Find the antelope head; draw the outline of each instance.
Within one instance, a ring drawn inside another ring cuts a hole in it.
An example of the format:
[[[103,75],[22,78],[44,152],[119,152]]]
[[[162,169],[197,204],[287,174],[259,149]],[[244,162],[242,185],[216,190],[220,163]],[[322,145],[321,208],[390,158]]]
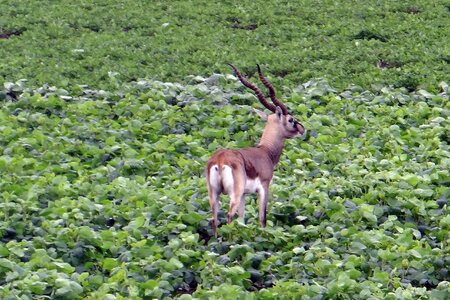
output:
[[[263,106],[273,113],[269,115],[256,109],[255,110],[266,122],[262,136],[258,145],[254,147],[234,150],[230,149],[222,149],[215,152],[207,162],[206,172],[209,200],[212,212],[212,226],[213,234],[217,237],[219,198],[221,193],[230,195],[230,207],[227,218],[228,224],[236,212],[241,220],[244,221],[245,207],[245,193],[258,193],[260,225],[266,227],[266,213],[268,197],[268,189],[273,175],[274,169],[280,158],[284,145],[285,140],[303,135],[306,131],[303,125],[295,119],[282,102],[277,99],[274,88],[262,73],[261,68],[257,65],[259,77],[263,85],[267,87],[272,103],[269,103],[259,88],[247,80],[236,67],[230,64],[241,83],[253,91]]]

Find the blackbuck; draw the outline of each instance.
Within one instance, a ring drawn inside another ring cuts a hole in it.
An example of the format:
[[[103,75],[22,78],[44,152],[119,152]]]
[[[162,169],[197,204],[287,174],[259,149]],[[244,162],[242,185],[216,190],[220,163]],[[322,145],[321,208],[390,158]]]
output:
[[[239,218],[244,222],[245,206],[245,194],[252,193],[258,193],[259,213],[259,219],[262,227],[266,227],[266,214],[268,198],[268,191],[275,167],[279,161],[286,139],[302,136],[305,132],[304,126],[291,115],[286,107],[276,96],[273,86],[264,76],[258,64],[257,67],[260,80],[268,89],[272,103],[268,102],[260,89],[245,78],[236,67],[230,64],[241,83],[255,93],[262,105],[273,113],[268,115],[261,111],[255,109],[258,115],[267,121],[259,144],[255,147],[234,150],[228,149],[222,149],[215,152],[207,163],[206,172],[209,200],[212,212],[212,226],[213,234],[217,236],[219,200],[221,193],[230,195],[230,206],[226,221],[230,223],[233,216],[237,213]]]

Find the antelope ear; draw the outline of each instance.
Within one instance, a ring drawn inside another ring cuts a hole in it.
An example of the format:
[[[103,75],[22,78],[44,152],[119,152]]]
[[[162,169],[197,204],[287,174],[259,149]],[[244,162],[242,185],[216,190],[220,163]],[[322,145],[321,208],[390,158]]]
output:
[[[283,113],[281,108],[278,106],[276,108],[276,114],[279,120],[282,120]]]
[[[266,113],[260,110],[253,108],[253,111],[257,113],[263,120],[267,120],[268,117]]]

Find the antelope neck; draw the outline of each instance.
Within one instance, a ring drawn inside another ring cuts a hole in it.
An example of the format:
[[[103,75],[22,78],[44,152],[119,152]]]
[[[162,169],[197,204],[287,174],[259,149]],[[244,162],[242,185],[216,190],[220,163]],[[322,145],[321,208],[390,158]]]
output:
[[[280,136],[277,132],[269,131],[265,130],[257,147],[266,150],[274,165],[274,166],[278,163],[284,146],[284,142],[285,138]]]

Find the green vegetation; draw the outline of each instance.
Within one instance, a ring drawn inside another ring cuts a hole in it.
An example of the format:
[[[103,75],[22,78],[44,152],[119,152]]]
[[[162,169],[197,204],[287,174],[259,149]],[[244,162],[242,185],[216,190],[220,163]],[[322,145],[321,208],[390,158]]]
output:
[[[311,131],[307,141],[292,140],[288,142],[271,187],[267,230],[259,229],[255,199],[249,201],[247,226],[234,222],[219,228],[220,240],[211,238],[209,207],[203,171],[208,156],[219,147],[241,147],[255,144],[263,126],[250,110],[257,101],[232,77],[215,75],[209,79],[192,78],[189,85],[144,81],[129,84],[116,93],[84,89],[74,98],[64,90],[46,86],[36,90],[25,88],[22,83],[9,84],[4,92],[0,114],[1,142],[0,169],[1,174],[0,233],[0,297],[4,299],[30,299],[37,295],[66,298],[113,299],[157,298],[187,294],[204,299],[217,295],[230,299],[313,297],[366,299],[370,297],[445,299],[448,295],[448,283],[450,215],[448,209],[450,156],[447,146],[450,133],[448,91],[436,96],[423,90],[410,94],[403,90],[384,89],[374,93],[355,87],[339,94],[320,80],[291,89],[285,88],[287,103]],[[225,211],[229,203],[223,201]]]
[[[368,89],[373,84],[415,89],[418,85],[434,93],[440,80],[448,81],[450,52],[448,19],[450,15],[450,2],[445,0],[399,1],[325,1],[311,0],[289,1],[172,1],[122,1],[104,0],[93,3],[82,1],[22,1],[13,0],[0,2],[0,35],[11,38],[0,40],[0,80],[14,81],[25,78],[40,86],[46,83],[70,89],[77,84],[87,84],[96,88],[111,90],[108,73],[118,73],[118,79],[126,82],[139,78],[152,78],[163,81],[181,81],[190,74],[208,76],[212,74],[229,72],[225,63],[232,62],[248,71],[257,63],[261,63],[270,74],[285,78],[285,82],[299,84],[314,78],[327,78],[332,85],[340,89],[356,84]]]
[[[0,299],[152,299],[156,298],[205,299],[449,299],[450,289],[449,138],[450,134],[449,73],[450,2],[444,1],[244,1],[235,4],[230,1],[96,1],[14,1],[0,2],[0,237]],[[256,197],[247,197],[246,224],[224,224],[228,203],[223,196],[219,239],[212,237],[204,169],[205,161],[219,147],[239,148],[257,144],[264,123],[250,109],[261,105],[231,74],[226,62],[233,62],[251,76],[258,62],[277,87],[280,96],[310,132],[304,139],[288,140],[271,187],[267,229],[259,228]]]

